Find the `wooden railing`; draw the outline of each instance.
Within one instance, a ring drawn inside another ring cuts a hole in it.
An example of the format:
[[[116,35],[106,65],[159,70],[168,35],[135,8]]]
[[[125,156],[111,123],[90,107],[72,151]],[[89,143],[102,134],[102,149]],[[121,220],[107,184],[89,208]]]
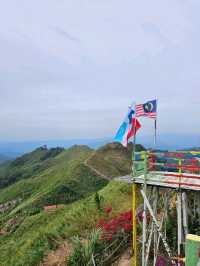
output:
[[[144,151],[140,152],[135,152],[134,156],[133,157],[133,171],[135,175],[138,175],[146,171],[148,172],[155,171],[153,172],[159,171],[168,172],[172,172],[180,174],[186,173],[189,174],[199,174],[200,176],[200,152],[191,151],[185,152],[159,152],[147,151]]]

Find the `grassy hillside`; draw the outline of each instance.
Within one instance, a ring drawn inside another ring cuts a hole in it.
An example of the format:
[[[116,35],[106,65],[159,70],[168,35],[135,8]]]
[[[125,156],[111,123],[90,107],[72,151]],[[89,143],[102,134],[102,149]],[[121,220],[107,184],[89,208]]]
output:
[[[120,144],[114,143],[106,145],[95,151],[86,146],[74,146],[68,149],[57,148],[48,150],[46,147],[42,147],[13,161],[0,166],[0,182],[7,187],[0,189],[0,204],[16,199],[20,199],[20,204],[10,213],[16,213],[21,210],[33,208],[40,208],[45,205],[52,204],[70,203],[87,195],[92,192],[101,188],[109,182],[104,179],[84,163],[88,160],[88,165],[91,165],[100,172],[110,177],[114,177],[130,173],[131,165],[131,159],[132,147],[130,144],[128,149],[123,148]],[[137,149],[143,149],[139,145]]]
[[[74,146],[68,149],[57,148],[53,149],[49,149],[42,147],[11,162],[6,163],[0,166],[0,185],[1,183],[0,195],[0,266],[35,265],[44,255],[50,248],[54,248],[59,239],[68,238],[93,227],[99,217],[99,213],[96,207],[94,199],[95,192],[101,190],[100,194],[104,197],[104,204],[111,204],[114,210],[113,214],[122,210],[126,210],[130,204],[130,193],[127,185],[118,183],[114,181],[108,184],[108,180],[102,177],[101,172],[113,177],[131,172],[130,171],[132,146],[125,150],[121,145],[115,144],[109,144],[95,151],[86,146]],[[64,204],[64,208],[48,213],[43,212],[44,205]],[[99,171],[93,171],[95,170],[87,164],[91,164]]]
[[[38,214],[30,216],[26,216],[19,226],[12,232],[12,234],[0,237],[0,265],[5,266],[28,266],[36,265],[42,259],[44,255],[49,249],[56,248],[57,243],[63,239],[69,239],[74,235],[82,233],[94,227],[100,216],[100,214],[96,207],[94,199],[94,195],[90,196],[90,197],[68,205],[63,209],[59,209],[53,212],[46,213],[42,212]],[[113,181],[100,191],[100,195],[104,197],[104,206],[113,206],[113,215],[130,208],[131,200],[131,192],[129,186],[126,184],[115,181]]]
[[[22,211],[30,212],[41,209],[45,205],[55,204],[70,203],[81,198],[85,197],[91,193],[98,190],[108,183],[103,179],[93,172],[89,168],[84,165],[84,161],[90,156],[91,151],[88,147],[82,146],[75,146],[63,151],[54,158],[49,159],[40,164],[40,171],[34,171],[29,159],[23,166],[27,172],[32,170],[32,175],[28,176],[9,186],[4,189],[0,190],[0,204],[16,199],[20,199],[20,202],[13,210],[9,209],[7,215],[12,215]],[[38,155],[38,150],[33,153]],[[40,156],[38,160],[42,160]],[[16,161],[12,162],[16,164]]]
[[[95,152],[92,155],[88,161],[88,164],[92,166],[99,171],[110,178],[120,176],[122,176],[130,173],[131,166],[131,162],[133,147],[132,143],[128,145],[128,148],[124,148],[121,144],[117,143],[110,143],[100,148]],[[137,151],[144,150],[144,147],[140,145],[136,145],[136,149]]]
[[[50,149],[50,150],[45,147],[40,147],[32,152],[24,155],[10,162],[4,164],[0,166],[0,188],[3,188],[12,184],[20,180],[34,176],[34,175],[39,173],[50,166],[53,159],[55,157],[65,149],[61,148],[56,148]]]

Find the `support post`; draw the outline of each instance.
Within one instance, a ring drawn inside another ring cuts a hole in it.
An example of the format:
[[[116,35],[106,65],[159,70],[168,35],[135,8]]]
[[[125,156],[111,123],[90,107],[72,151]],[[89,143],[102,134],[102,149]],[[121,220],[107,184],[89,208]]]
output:
[[[143,228],[142,232],[143,230],[142,243],[142,266],[145,266],[146,256],[146,234],[147,224],[146,211],[147,207],[146,209],[146,203],[144,199],[143,204]],[[143,190],[146,196],[147,186],[146,182],[147,176],[147,154],[145,151],[144,166],[144,181]]]
[[[146,266],[148,265],[149,256],[151,245],[153,233],[154,226],[154,222],[152,221],[150,232],[148,241],[147,245],[146,260],[145,259]]]
[[[157,231],[155,227],[155,225],[153,221],[154,220],[152,220],[150,232],[149,237],[147,242],[146,255],[145,261],[145,265],[148,266],[149,255],[150,253],[151,245],[153,237],[153,233],[154,235],[154,239],[155,237],[155,231],[157,234]],[[155,205],[155,202],[157,202],[157,196],[158,189],[157,187],[153,187],[152,192],[151,190],[150,196],[151,194],[155,195],[153,197],[153,211],[155,215],[157,211],[157,203]],[[155,246],[155,241],[154,244]]]
[[[132,168],[132,179],[133,177],[132,184],[132,215],[133,225],[132,232],[133,244],[132,242],[133,254],[132,265],[135,266],[137,266],[137,219],[136,221],[137,213],[137,194],[136,196],[137,190],[137,186],[134,179],[136,175],[135,161],[136,143],[136,121],[135,119],[134,132],[133,144],[132,163],[133,163]],[[135,105],[135,111],[136,109],[136,103]]]
[[[178,231],[178,257],[179,259],[181,255],[181,251],[182,235],[182,213],[181,208],[182,210],[181,197],[181,193],[182,192],[178,191],[177,196],[177,221],[178,225],[177,223]],[[180,266],[180,264],[178,261],[178,266]]]
[[[167,193],[165,193],[164,206],[164,211],[161,222],[160,227],[160,229],[161,231],[164,226],[163,225],[166,221],[167,217],[166,216],[167,212],[168,198]],[[157,244],[156,253],[158,256],[158,253],[160,242],[161,237],[159,234]],[[166,239],[166,231],[164,231],[164,239]],[[156,259],[157,261],[157,256]]]
[[[158,236],[155,224],[154,227],[154,264],[152,265],[156,265],[157,255],[157,246]],[[159,187],[156,187],[155,189],[155,193],[154,206],[153,206],[155,211],[154,212],[155,217],[157,217],[157,207],[158,199],[159,191]]]
[[[137,223],[136,219],[137,213],[137,203],[136,201],[137,197],[136,192],[137,194],[137,187],[135,183],[133,183],[132,186],[132,196],[133,200],[132,205],[132,212],[133,218],[132,216],[133,222],[133,244],[132,242],[133,250],[133,261],[132,265],[135,266],[137,266]]]
[[[198,190],[197,193],[197,209],[198,215],[199,227],[200,225],[200,193]]]
[[[156,228],[162,240],[166,251],[170,259],[171,259],[171,251],[167,242],[164,236],[165,235],[163,235],[158,222],[153,212],[153,210],[148,200],[144,191],[142,190],[141,189],[141,193],[148,209],[156,226]]]
[[[182,199],[183,215],[183,224],[184,230],[185,240],[188,233],[188,211],[187,196],[186,192],[183,192],[182,195]]]
[[[177,195],[177,220],[178,236],[178,258],[182,257],[181,256],[181,251],[182,235],[182,200],[181,183],[182,167],[182,161],[180,158],[178,162],[179,166],[179,187]],[[178,266],[180,266],[181,265],[179,261],[178,262]]]

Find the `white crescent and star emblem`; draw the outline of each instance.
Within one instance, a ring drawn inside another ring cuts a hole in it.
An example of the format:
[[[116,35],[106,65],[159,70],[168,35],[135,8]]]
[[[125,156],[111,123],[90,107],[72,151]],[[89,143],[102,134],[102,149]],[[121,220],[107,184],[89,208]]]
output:
[[[147,112],[152,112],[154,107],[153,103],[149,102],[150,103],[146,103],[144,106],[144,110]]]

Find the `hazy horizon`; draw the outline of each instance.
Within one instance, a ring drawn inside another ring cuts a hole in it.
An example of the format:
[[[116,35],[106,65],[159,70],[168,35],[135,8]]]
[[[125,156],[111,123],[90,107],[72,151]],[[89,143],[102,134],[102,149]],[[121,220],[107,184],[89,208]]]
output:
[[[15,157],[31,151],[41,146],[46,145],[50,148],[59,146],[60,147],[68,148],[74,145],[86,145],[92,148],[98,148],[106,144],[114,141],[113,137],[102,138],[96,139],[97,138],[85,139],[51,139],[47,140],[47,139],[19,141],[0,141],[0,154],[13,158]],[[158,137],[156,146],[154,143],[154,138],[152,134],[147,136],[138,135],[136,141],[137,144],[141,144],[147,148],[165,149],[172,150],[188,148],[200,147],[200,139],[199,135],[186,135],[182,136],[174,134],[160,134]]]

